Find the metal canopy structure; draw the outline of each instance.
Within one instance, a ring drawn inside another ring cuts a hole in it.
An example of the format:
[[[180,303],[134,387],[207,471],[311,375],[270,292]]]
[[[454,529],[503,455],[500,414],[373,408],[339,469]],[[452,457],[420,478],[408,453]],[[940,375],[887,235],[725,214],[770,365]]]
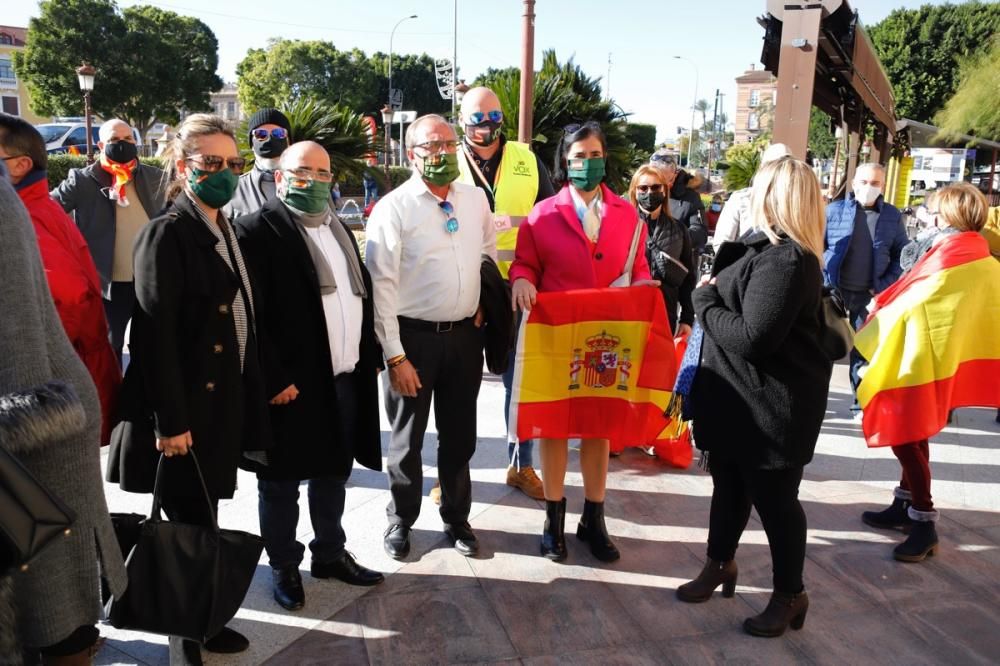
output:
[[[845,182],[852,178],[865,137],[870,127],[873,137],[869,160],[884,162],[896,130],[895,105],[891,85],[856,12],[846,0],[767,0],[767,15],[757,20],[765,30],[761,63],[779,79],[773,131],[774,141],[785,143],[796,157],[802,159],[806,156],[810,113],[813,105],[828,114],[848,138]]]

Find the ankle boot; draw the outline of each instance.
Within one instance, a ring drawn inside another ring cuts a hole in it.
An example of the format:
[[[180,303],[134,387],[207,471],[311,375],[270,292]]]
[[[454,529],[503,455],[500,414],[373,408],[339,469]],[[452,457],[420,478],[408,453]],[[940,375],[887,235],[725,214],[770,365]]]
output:
[[[902,529],[907,532],[913,523],[908,514],[908,510],[911,505],[911,493],[898,487],[894,491],[894,498],[892,504],[882,511],[865,511],[862,515],[862,521],[869,526],[881,529]]]
[[[682,601],[690,603],[701,603],[709,600],[718,586],[723,585],[722,597],[730,598],[734,597],[738,573],[738,568],[734,560],[723,562],[708,559],[703,569],[696,579],[677,587],[676,596]]]
[[[611,562],[620,559],[620,553],[608,535],[604,517],[604,502],[593,502],[585,499],[584,509],[576,533],[578,539],[588,542],[592,554],[598,559],[604,562]]]
[[[936,532],[935,523],[938,515],[938,511],[919,511],[910,506],[909,515],[913,522],[908,538],[894,549],[894,559],[905,562],[922,562],[926,557],[935,555],[938,548],[938,537]]]
[[[765,637],[774,637],[781,636],[790,625],[796,631],[803,627],[809,604],[808,596],[804,590],[796,594],[784,593],[774,590],[766,608],[760,615],[745,619],[743,627],[745,631],[751,635]]]
[[[546,516],[540,548],[542,554],[545,558],[555,561],[563,561],[567,556],[567,552],[564,532],[566,508],[566,498],[556,501],[546,500]]]

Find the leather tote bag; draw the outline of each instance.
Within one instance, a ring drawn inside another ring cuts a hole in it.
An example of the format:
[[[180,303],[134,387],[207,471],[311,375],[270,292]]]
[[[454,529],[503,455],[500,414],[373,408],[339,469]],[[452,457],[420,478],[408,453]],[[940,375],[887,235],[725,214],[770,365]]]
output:
[[[824,352],[830,360],[836,361],[845,357],[854,345],[854,331],[848,319],[848,311],[840,294],[836,289],[825,287],[823,293],[820,312],[820,331],[819,342]]]
[[[220,529],[194,451],[189,452],[212,517],[212,525],[195,525],[162,520],[161,509],[163,455],[158,462],[150,517],[142,522],[138,541],[129,554],[126,562],[129,584],[122,598],[108,603],[108,619],[114,627],[180,637],[201,642],[218,634],[239,609],[255,572],[263,547],[263,541],[259,536],[240,531]]]

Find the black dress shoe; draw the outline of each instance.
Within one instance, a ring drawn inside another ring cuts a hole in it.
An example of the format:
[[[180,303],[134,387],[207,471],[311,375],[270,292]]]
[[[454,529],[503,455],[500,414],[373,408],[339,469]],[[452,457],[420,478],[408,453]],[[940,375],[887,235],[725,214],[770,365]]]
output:
[[[467,557],[475,556],[479,551],[479,543],[473,531],[468,523],[446,525],[444,532],[452,542],[456,551]]]
[[[327,563],[313,561],[311,567],[311,575],[315,578],[335,578],[351,585],[364,586],[373,586],[385,581],[382,573],[367,568],[358,564],[351,553],[345,551],[342,555],[334,561]]]
[[[384,540],[384,548],[387,554],[394,559],[401,560],[407,557],[410,551],[410,528],[400,524],[393,524],[388,527],[385,533]]]
[[[249,648],[249,640],[241,634],[228,627],[224,627],[220,633],[209,639],[203,644],[203,648],[208,652],[220,654],[231,654],[240,653]]]
[[[301,576],[296,564],[272,570],[273,594],[275,601],[284,608],[292,611],[301,609],[304,605],[304,591]]]

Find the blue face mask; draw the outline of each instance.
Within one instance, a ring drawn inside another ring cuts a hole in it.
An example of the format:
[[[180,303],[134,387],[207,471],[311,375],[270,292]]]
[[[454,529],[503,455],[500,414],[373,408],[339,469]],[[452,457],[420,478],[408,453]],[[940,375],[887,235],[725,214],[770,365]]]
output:
[[[712,212],[717,212],[721,211],[722,205],[720,204],[712,204],[710,208]]]

